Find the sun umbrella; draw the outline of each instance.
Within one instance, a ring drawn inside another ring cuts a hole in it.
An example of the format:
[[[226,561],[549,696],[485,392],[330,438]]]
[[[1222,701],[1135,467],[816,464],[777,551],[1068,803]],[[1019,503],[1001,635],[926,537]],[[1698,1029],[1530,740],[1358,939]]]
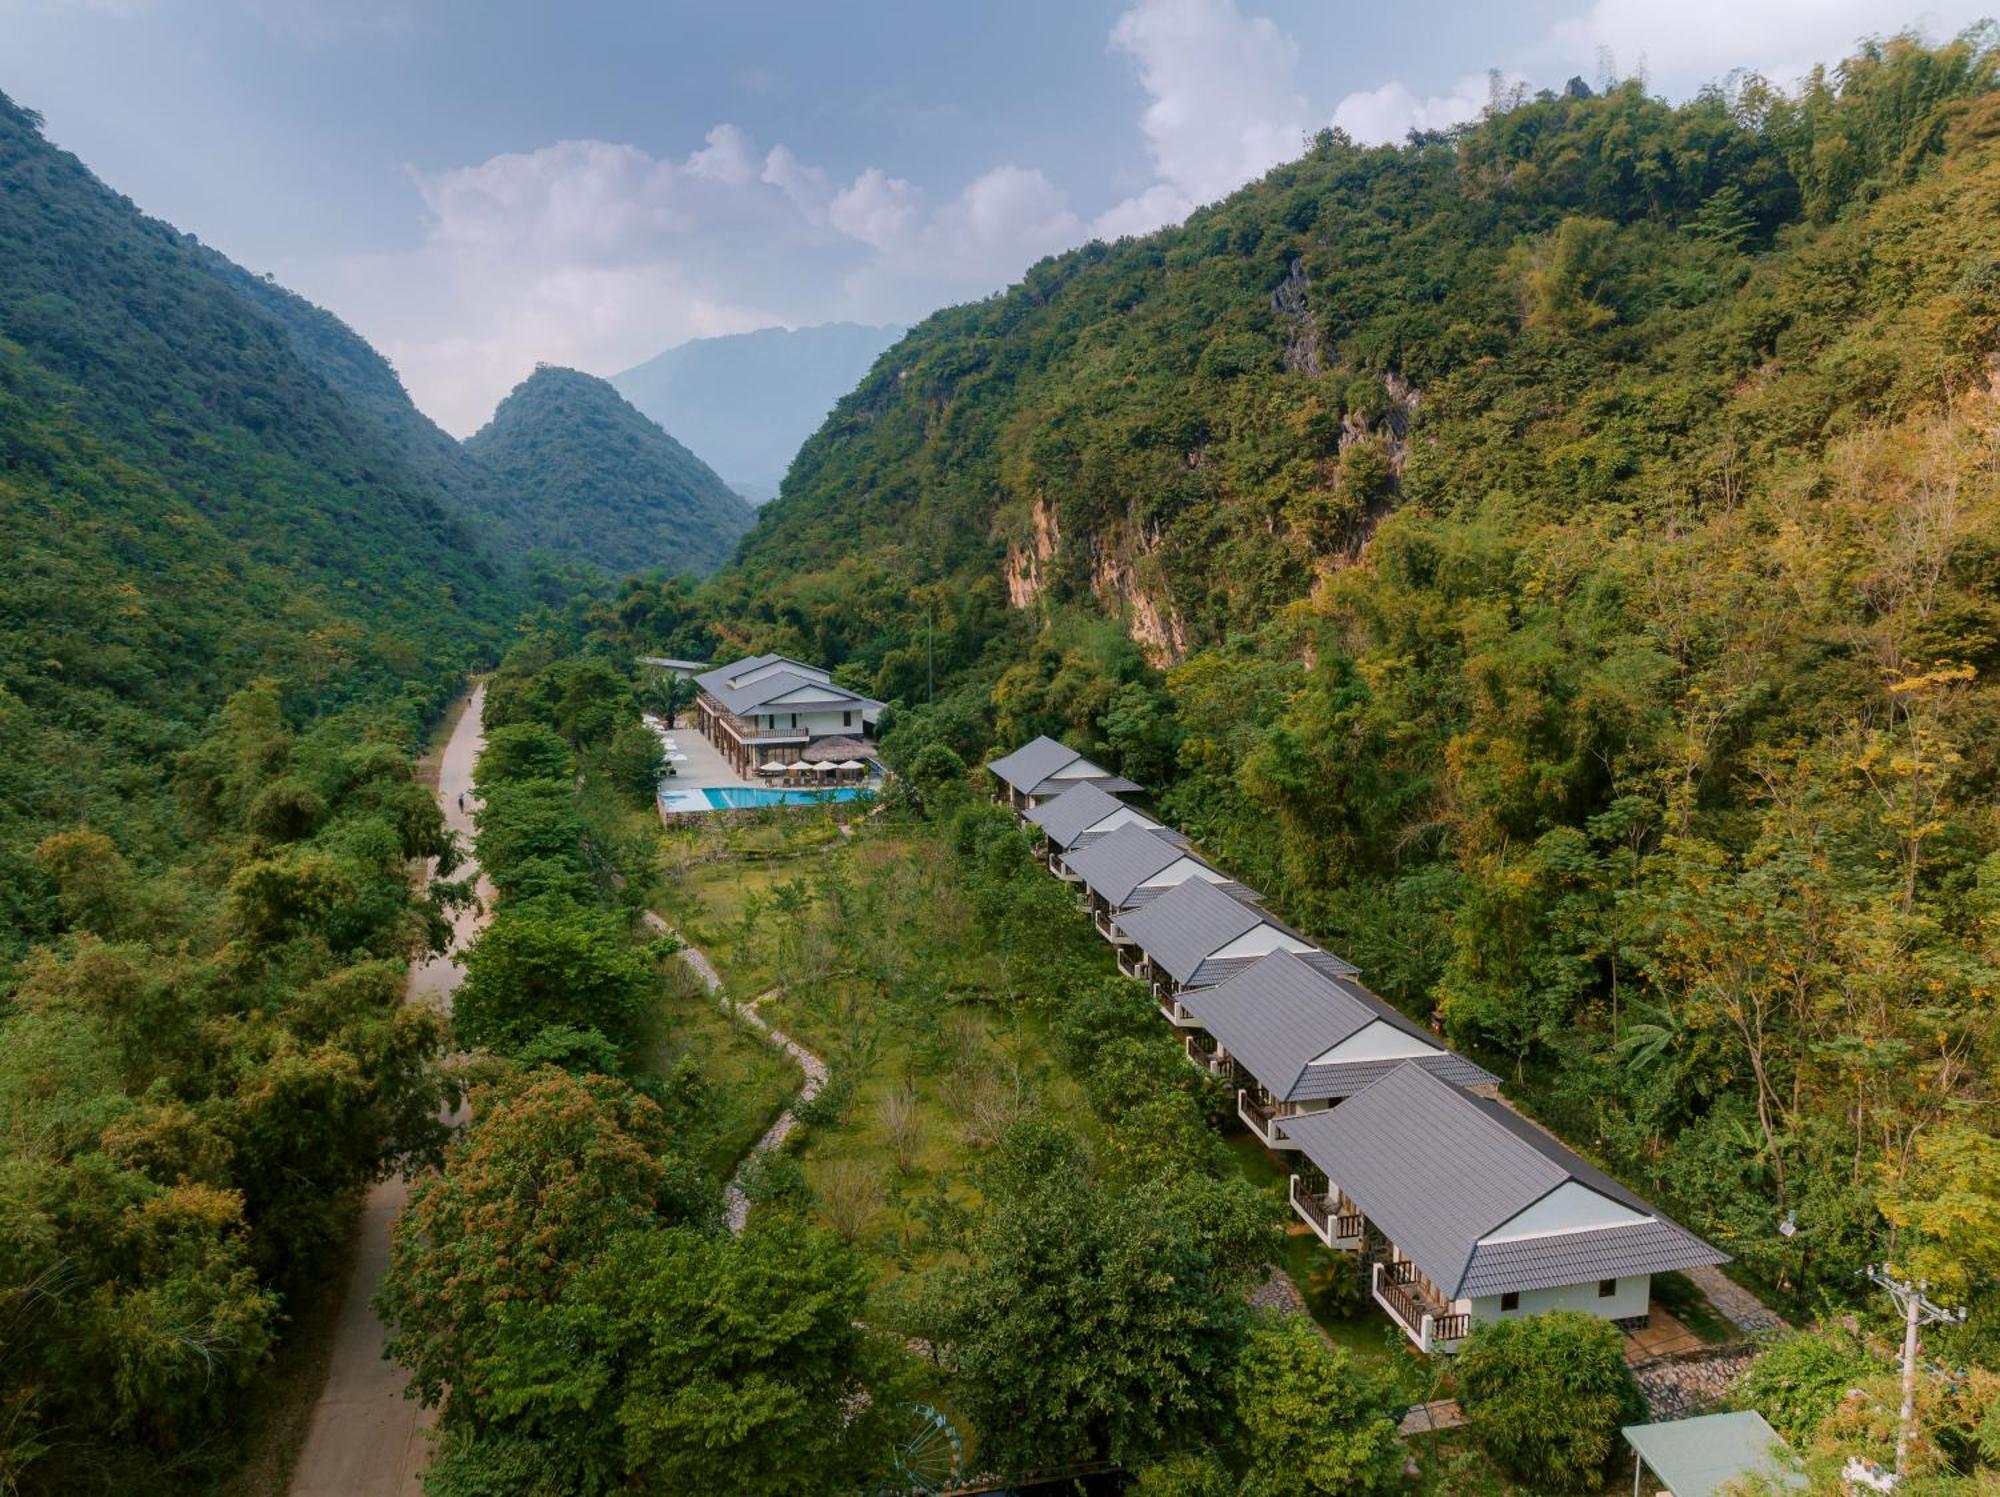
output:
[[[765,773],[774,774],[782,773],[788,768],[781,761],[771,760],[760,765],[760,770]]]
[[[835,767],[841,770],[848,771],[865,770],[868,766],[861,761],[853,760],[848,760],[840,763]]]

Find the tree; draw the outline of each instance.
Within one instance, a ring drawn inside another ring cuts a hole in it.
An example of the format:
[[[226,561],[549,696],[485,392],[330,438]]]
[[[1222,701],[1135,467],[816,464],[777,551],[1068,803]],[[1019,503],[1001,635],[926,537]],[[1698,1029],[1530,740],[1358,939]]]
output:
[[[454,1001],[453,1028],[463,1044],[505,1051],[524,1042],[548,1026],[566,1024],[581,1029],[595,1029],[620,1046],[630,1043],[657,978],[616,917],[555,894],[504,902],[464,956],[467,975]]]
[[[390,1261],[376,1304],[390,1330],[389,1354],[410,1368],[415,1395],[434,1406],[450,1395],[452,1416],[473,1416],[484,1399],[500,1314],[511,1305],[548,1305],[623,1230],[716,1220],[715,1194],[693,1165],[678,1154],[657,1107],[618,1080],[545,1069],[507,1076],[470,1098],[474,1122],[448,1147],[443,1172],[421,1177],[394,1229]]]
[[[1261,1325],[1250,1337],[1234,1376],[1234,1399],[1247,1464],[1239,1490],[1243,1497],[1345,1496],[1394,1490],[1400,1482],[1403,1451],[1397,1434],[1404,1401],[1390,1381],[1357,1366],[1348,1352],[1329,1346],[1307,1316],[1293,1314]]]
[[[1854,1384],[1879,1370],[1851,1339],[1835,1332],[1809,1332],[1789,1336],[1764,1350],[1744,1373],[1733,1394],[1740,1406],[1757,1410],[1788,1440],[1803,1445]]]
[[[1593,1491],[1602,1479],[1619,1427],[1644,1416],[1644,1402],[1623,1357],[1623,1336],[1612,1323],[1578,1311],[1560,1310],[1478,1326],[1463,1344],[1453,1364],[1460,1388],[1459,1400],[1475,1439],[1505,1470],[1548,1491]]]
[[[574,774],[574,757],[567,742],[551,727],[532,720],[487,728],[474,776],[483,793],[490,794],[495,786],[508,781],[537,780],[567,781]]]
[[[634,721],[620,726],[612,736],[604,752],[603,762],[607,778],[633,804],[651,805],[667,766],[661,738],[646,723]]]
[[[1095,1458],[1139,1465],[1219,1417],[1247,1322],[1242,1280],[1218,1271],[1199,1233],[1154,1184],[1115,1194],[1091,1179],[1079,1140],[1059,1126],[1033,1118],[1011,1127],[981,1181],[988,1211],[972,1242],[972,1263],[939,1271],[925,1291],[925,1315],[990,1458],[1000,1466]]]
[[[500,1338],[485,1365],[495,1425],[533,1442],[565,1480],[562,1490],[595,1492],[613,1484],[645,1490],[779,1497],[861,1489],[883,1472],[889,1451],[883,1420],[894,1391],[883,1380],[883,1348],[858,1324],[871,1276],[866,1262],[829,1234],[788,1220],[758,1216],[739,1239],[684,1228],[627,1233],[574,1279],[554,1305],[520,1300],[502,1310]]]

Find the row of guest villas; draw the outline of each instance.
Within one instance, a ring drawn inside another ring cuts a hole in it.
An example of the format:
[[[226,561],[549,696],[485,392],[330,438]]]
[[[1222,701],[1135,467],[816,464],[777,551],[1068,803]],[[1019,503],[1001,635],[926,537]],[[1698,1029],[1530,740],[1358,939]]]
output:
[[[813,769],[875,762],[874,731],[884,704],[834,683],[828,671],[782,655],[765,654],[745,658],[693,676],[698,693],[694,705],[700,730],[744,778],[773,773],[795,764]]]
[[[1452,1050],[1363,985],[1355,965],[1315,944],[1261,907],[1263,896],[1203,860],[1185,837],[1128,801],[1141,788],[1045,736],[989,764],[997,794],[1036,837],[1038,857],[1073,888],[1126,975],[1148,984],[1164,1018],[1182,1034],[1190,1063],[1234,1083],[1241,1120],[1268,1149],[1292,1163],[1291,1206],[1328,1248],[1361,1255],[1374,1299],[1424,1353],[1452,1351],[1476,1324],[1560,1308],[1583,1310],[1633,1330],[1648,1322],[1652,1274],[1726,1262],[1728,1257],[1667,1218],[1499,1101],[1497,1077]]]

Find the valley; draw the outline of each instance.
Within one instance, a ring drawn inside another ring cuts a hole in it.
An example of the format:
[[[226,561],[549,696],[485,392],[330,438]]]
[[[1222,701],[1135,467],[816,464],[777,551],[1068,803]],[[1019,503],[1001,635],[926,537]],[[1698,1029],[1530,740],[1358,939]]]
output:
[[[1483,111],[1379,145],[1328,123],[1156,229],[1102,234],[1012,167],[946,204],[871,168],[847,186],[728,125],[685,161],[589,142],[411,178],[431,220],[407,259],[616,316],[661,267],[631,249],[721,221],[790,329],[690,338],[612,378],[533,360],[464,441],[419,408],[392,362],[338,316],[139,209],[0,97],[0,1493],[595,1494],[1591,1494],[1687,1483],[1692,1450],[1777,1489],[1974,1497],[2000,1474],[2000,734],[2000,32],[1947,39],[1889,32],[1786,84],[1746,73],[1671,94],[1636,76],[1492,89]],[[920,286],[1010,204],[1059,229],[992,294],[869,323],[885,276]],[[781,210],[839,270],[841,316],[805,327],[777,288]],[[652,325],[589,345],[582,318],[540,325],[552,351],[668,346]],[[590,166],[530,233],[509,216],[572,156]],[[576,233],[583,266],[490,279]],[[743,326],[693,295],[668,326]]]

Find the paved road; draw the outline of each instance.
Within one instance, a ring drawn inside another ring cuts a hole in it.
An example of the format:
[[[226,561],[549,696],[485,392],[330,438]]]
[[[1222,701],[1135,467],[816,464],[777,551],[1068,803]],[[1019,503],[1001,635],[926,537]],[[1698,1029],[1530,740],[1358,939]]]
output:
[[[289,1489],[292,1497],[422,1497],[418,1474],[427,1462],[434,1414],[404,1396],[407,1373],[384,1358],[385,1334],[371,1303],[387,1264],[391,1228],[407,1197],[407,1183],[398,1177],[373,1186],[364,1203],[360,1245],[344,1295],[325,1387],[321,1391]],[[446,820],[471,848],[472,768],[482,744],[483,685],[472,692],[453,727],[439,762],[438,795]],[[464,970],[452,954],[417,963],[411,970],[406,1001],[438,1003],[446,1009]],[[463,949],[483,921],[491,890],[481,877],[479,907],[456,914],[454,952]]]

